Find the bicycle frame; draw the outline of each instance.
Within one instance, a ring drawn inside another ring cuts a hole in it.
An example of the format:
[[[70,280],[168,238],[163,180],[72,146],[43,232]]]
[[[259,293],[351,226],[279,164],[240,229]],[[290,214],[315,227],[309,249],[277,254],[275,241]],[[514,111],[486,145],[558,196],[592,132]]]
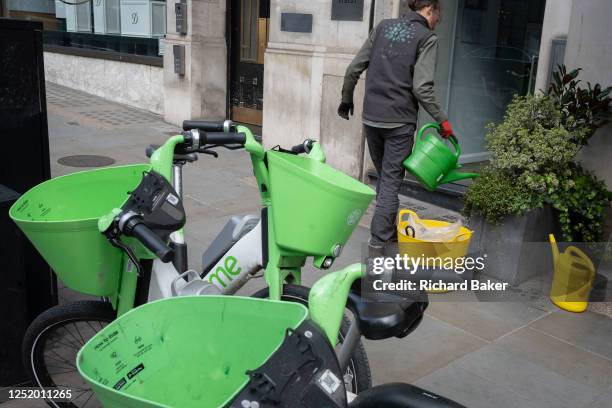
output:
[[[301,269],[308,255],[289,251],[276,244],[272,202],[270,198],[269,177],[265,159],[266,152],[261,144],[256,141],[249,129],[243,126],[237,126],[237,132],[246,134],[245,150],[250,154],[254,174],[259,189],[262,207],[262,217],[258,226],[234,245],[219,261],[203,279],[215,285],[222,294],[231,294],[243,286],[250,276],[263,268],[265,281],[269,287],[269,299],[280,300],[284,282],[301,284]],[[143,283],[146,287],[147,291],[139,290],[139,281],[136,269],[128,257],[124,255],[122,271],[117,295],[111,297],[112,304],[117,310],[117,314],[121,315],[138,305],[153,299],[149,292],[147,298],[135,296],[138,291],[147,294],[151,279],[158,279],[155,285],[164,286],[180,274],[171,263],[165,264],[156,259],[150,268],[143,268]],[[152,154],[150,162],[152,169],[174,184],[177,192],[181,193],[180,171],[176,172],[173,168],[174,148],[185,140],[181,134],[171,137]],[[246,257],[246,264],[235,266],[241,270],[238,275],[224,273],[225,281],[220,278],[217,268],[226,266],[230,256],[251,251]],[[335,331],[337,336],[336,322],[339,329],[345,302],[341,302],[340,319],[328,317],[323,313],[315,312],[316,319],[321,321],[329,335]],[[325,163],[325,156],[317,143],[307,157]],[[173,242],[184,243],[184,233],[182,229],[172,234]],[[344,270],[351,276],[357,276],[354,271],[362,267],[358,264]],[[151,254],[139,254],[141,259],[155,259]],[[170,291],[164,288],[157,296],[166,297]],[[315,265],[321,266],[323,259],[315,259]],[[253,252],[253,246],[257,249],[261,248],[261,252]],[[101,228],[106,225],[102,221]]]

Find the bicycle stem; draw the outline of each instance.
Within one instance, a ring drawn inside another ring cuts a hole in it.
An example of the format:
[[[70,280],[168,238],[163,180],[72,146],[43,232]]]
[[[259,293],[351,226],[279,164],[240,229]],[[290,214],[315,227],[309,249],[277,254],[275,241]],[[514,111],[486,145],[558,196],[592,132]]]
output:
[[[175,147],[179,144],[185,142],[185,137],[182,135],[175,135],[166,140],[167,141],[152,154],[150,161],[153,170],[162,175],[171,183],[173,182],[173,163]]]

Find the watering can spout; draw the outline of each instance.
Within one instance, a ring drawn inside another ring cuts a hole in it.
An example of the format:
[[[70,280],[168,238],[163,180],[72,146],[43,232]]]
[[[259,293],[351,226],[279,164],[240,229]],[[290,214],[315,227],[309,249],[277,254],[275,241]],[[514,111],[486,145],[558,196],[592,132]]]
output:
[[[444,184],[449,183],[456,181],[465,179],[476,178],[480,176],[478,173],[472,173],[460,172],[456,170],[452,170],[447,174],[444,177],[440,182],[440,184]]]

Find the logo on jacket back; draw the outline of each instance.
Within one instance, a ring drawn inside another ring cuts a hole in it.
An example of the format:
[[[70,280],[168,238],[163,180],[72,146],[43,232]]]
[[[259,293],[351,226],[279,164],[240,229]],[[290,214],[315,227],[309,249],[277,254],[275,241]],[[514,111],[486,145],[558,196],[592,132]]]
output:
[[[404,21],[397,21],[387,25],[384,30],[385,30],[384,35],[386,39],[390,41],[390,46],[397,42],[403,42],[401,43],[409,42],[413,37],[414,39],[415,29],[414,25],[410,24],[410,25]]]
[[[387,23],[383,30],[384,30],[382,34],[387,41],[382,48],[381,52],[383,56],[388,58],[408,54],[410,50],[402,50],[403,47],[395,47],[393,45],[410,44],[415,37],[416,33],[416,29],[414,24],[401,20]]]

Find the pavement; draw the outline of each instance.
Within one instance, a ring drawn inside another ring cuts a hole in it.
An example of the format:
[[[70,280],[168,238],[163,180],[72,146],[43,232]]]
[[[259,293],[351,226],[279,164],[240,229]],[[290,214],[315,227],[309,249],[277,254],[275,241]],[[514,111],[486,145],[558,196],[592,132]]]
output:
[[[406,338],[364,342],[370,363],[374,384],[393,382],[409,382],[453,399],[472,408],[612,408],[612,318],[590,311],[580,314],[561,311],[546,301],[520,302],[452,302],[452,295],[430,295],[430,304],[422,324]],[[97,97],[49,83],[47,93],[52,175],[56,176],[84,169],[58,164],[58,158],[74,155],[98,155],[110,157],[119,165],[146,161],[144,150],[148,144],[161,143],[178,129],[153,114],[107,101]],[[232,215],[259,212],[259,197],[247,152],[220,150],[218,159],[202,155],[199,161],[184,168],[184,202],[188,217],[186,235],[190,253],[189,267],[200,269],[200,254]],[[354,233],[334,268],[339,268],[360,259],[363,244],[368,241],[370,209]],[[459,215],[404,196],[401,205],[415,210],[425,218],[452,219]],[[324,273],[308,265],[303,272],[304,283],[309,286]],[[262,286],[262,280],[253,279],[240,293],[249,295]],[[28,401],[0,404],[8,408],[44,406]],[[60,293],[61,302],[65,302],[82,296],[63,288]]]

